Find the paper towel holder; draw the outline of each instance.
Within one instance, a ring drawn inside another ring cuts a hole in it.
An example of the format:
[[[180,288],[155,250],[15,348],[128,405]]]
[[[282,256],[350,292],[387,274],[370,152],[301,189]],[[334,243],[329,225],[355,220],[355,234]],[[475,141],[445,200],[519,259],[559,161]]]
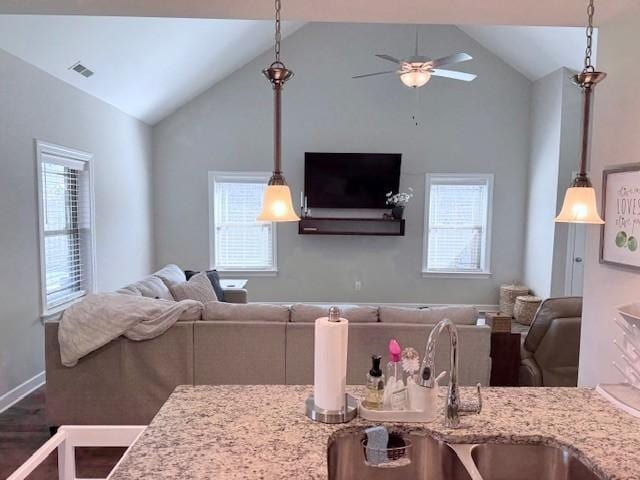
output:
[[[305,403],[306,409],[306,416],[314,421],[330,424],[346,423],[352,420],[357,416],[359,400],[346,392],[344,404],[340,410],[329,410],[319,407],[315,404],[314,395],[310,394]],[[331,306],[328,312],[328,318],[329,322],[341,322],[340,314],[341,315],[340,309],[336,306]]]
[[[326,410],[321,408],[316,405],[312,394],[308,397],[305,403],[306,407],[306,416],[312,420],[323,423],[331,424],[346,423],[352,420],[357,416],[358,410],[358,399],[350,394],[346,393],[344,406],[339,410]]]

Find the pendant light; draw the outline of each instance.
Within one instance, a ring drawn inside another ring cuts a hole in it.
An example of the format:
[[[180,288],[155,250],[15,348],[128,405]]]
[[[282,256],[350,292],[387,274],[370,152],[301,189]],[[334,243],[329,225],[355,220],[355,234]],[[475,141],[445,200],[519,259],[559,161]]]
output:
[[[275,61],[262,72],[272,85],[274,94],[274,169],[264,193],[262,209],[257,221],[283,222],[300,220],[293,208],[291,193],[281,170],[281,95],[284,84],[295,74],[280,61],[280,47],[281,39],[280,12],[281,4],[280,0],[275,0]]]
[[[573,80],[581,88],[583,96],[582,140],[579,172],[566,192],[562,208],[555,222],[594,224],[605,224],[598,212],[595,191],[586,173],[590,146],[589,142],[591,111],[593,96],[593,91],[596,85],[606,77],[606,73],[596,71],[591,62],[593,30],[594,1],[590,0],[587,11],[588,17],[588,25],[586,29],[587,46],[585,53],[584,67],[581,73],[574,76]]]

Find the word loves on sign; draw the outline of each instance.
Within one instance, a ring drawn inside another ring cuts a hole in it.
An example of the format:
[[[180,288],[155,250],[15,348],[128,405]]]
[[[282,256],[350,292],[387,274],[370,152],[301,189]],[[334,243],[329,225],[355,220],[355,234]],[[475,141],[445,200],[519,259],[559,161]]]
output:
[[[616,201],[617,205],[617,215],[616,222],[620,221],[620,226],[628,226],[631,221],[639,222],[640,218],[640,187],[635,187],[631,188],[627,187],[621,187],[617,193],[617,197]]]

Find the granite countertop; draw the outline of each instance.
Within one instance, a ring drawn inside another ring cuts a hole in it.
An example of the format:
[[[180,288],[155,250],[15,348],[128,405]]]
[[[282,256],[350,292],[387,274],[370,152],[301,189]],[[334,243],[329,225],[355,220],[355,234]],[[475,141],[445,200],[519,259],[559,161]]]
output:
[[[142,436],[112,474],[109,480],[228,479],[327,479],[326,450],[329,437],[372,422],[359,419],[345,425],[329,425],[312,422],[304,414],[304,401],[313,388],[306,386],[178,386]],[[414,430],[419,428],[451,443],[472,443],[490,440],[495,442],[542,443],[569,447],[602,478],[619,479],[640,479],[640,420],[616,409],[592,390],[571,388],[492,388],[483,389],[484,408],[480,415],[462,417],[463,428],[452,430],[444,427],[440,416],[433,422],[421,424],[407,424],[401,428]],[[462,398],[472,398],[473,390],[462,388]],[[362,387],[352,387],[350,391],[357,394],[362,393]]]

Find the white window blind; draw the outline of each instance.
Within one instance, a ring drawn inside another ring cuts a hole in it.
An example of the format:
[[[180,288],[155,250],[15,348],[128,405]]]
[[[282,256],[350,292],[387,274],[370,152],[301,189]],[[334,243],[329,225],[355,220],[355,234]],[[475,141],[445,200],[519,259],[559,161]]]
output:
[[[214,214],[213,237],[214,267],[222,271],[257,271],[272,272],[276,270],[275,239],[275,230],[272,222],[260,222],[256,220],[260,212],[265,188],[270,174],[225,173],[212,175],[213,193],[212,197]]]
[[[88,155],[83,152],[78,152],[73,159],[74,151],[39,143],[39,176],[42,271],[43,312],[47,313],[91,291],[93,279],[91,187],[88,159]]]
[[[492,175],[428,175],[426,185],[427,190],[425,211],[428,213],[425,243],[426,247],[425,263],[423,267],[424,272],[463,273],[488,273],[488,268],[490,201],[492,194]]]

